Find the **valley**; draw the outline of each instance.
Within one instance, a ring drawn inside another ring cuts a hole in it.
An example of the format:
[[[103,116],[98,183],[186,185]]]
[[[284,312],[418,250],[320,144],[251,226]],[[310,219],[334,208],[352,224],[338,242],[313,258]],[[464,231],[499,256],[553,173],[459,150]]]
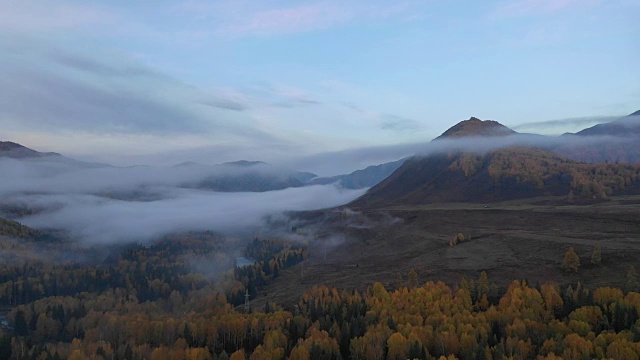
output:
[[[527,279],[530,284],[553,282],[564,287],[579,282],[589,287],[612,286],[623,287],[628,265],[638,266],[640,255],[640,195],[615,197],[605,201],[579,205],[566,203],[564,197],[545,197],[485,204],[479,203],[447,203],[411,206],[398,206],[369,209],[349,208],[356,212],[346,216],[337,211],[305,213],[298,216],[307,219],[322,219],[324,236],[311,245],[309,259],[304,262],[304,276],[301,276],[301,265],[282,271],[281,276],[266,288],[267,296],[260,296],[255,301],[259,304],[266,301],[282,304],[293,303],[310,285],[325,284],[332,287],[364,289],[378,280],[391,289],[406,285],[407,274],[413,269],[417,274],[418,283],[441,280],[455,286],[463,278],[477,278],[480,272],[486,271],[492,281],[503,289],[514,279]],[[561,267],[564,254],[572,246],[580,256],[581,266],[578,274],[567,274]],[[595,246],[602,247],[602,265],[596,266],[589,262]],[[469,239],[453,247],[449,246],[449,239],[461,232]],[[336,238],[341,239],[340,245],[325,245]]]

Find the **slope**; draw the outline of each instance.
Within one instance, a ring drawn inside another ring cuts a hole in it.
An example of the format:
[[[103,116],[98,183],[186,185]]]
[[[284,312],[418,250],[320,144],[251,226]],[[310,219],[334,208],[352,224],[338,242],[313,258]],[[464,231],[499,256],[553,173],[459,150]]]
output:
[[[572,137],[578,137],[584,139],[594,139],[595,145],[591,144],[587,145],[574,145],[569,141],[567,145],[561,146],[555,151],[571,159],[581,161],[593,163],[607,162],[640,163],[640,110],[629,115],[608,123],[600,124],[594,126],[583,130],[575,134],[569,134],[563,135],[569,139]]]
[[[423,156],[416,156],[407,161],[390,176],[349,205],[355,207],[377,207],[452,202],[469,202],[482,203],[543,196],[567,196],[569,200],[603,198],[614,194],[635,193],[639,192],[640,166],[634,165],[602,164],[585,164],[569,160],[547,150],[524,147],[509,147],[485,153],[462,152],[454,150]],[[479,122],[472,118],[453,127],[434,141],[452,136],[491,136],[516,132],[504,130],[501,124],[493,122]],[[487,129],[499,129],[492,133]]]
[[[358,189],[371,187],[381,182],[401,166],[406,160],[404,158],[399,160],[382,164],[369,166],[363,169],[357,170],[349,174],[341,175],[330,177],[314,178],[306,184],[310,185],[316,185],[329,184],[339,182],[344,188],[353,189]]]

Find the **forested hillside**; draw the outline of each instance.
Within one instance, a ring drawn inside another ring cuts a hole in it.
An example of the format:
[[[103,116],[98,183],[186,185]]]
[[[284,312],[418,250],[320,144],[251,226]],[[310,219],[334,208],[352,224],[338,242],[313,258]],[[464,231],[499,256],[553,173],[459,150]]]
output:
[[[624,289],[604,288],[589,290],[578,284],[563,289],[553,284],[535,285],[515,280],[507,289],[498,289],[483,272],[474,280],[462,279],[458,286],[450,287],[440,282],[419,285],[414,271],[407,273],[403,284],[393,291],[376,282],[363,291],[313,286],[294,304],[269,304],[244,312],[242,304],[247,289],[251,298],[282,269],[296,264],[307,256],[304,247],[282,240],[254,240],[244,254],[256,258],[256,265],[227,271],[207,272],[197,266],[221,255],[223,240],[213,234],[172,237],[155,245],[127,248],[99,264],[68,262],[56,265],[43,260],[19,260],[0,264],[0,304],[11,309],[0,332],[0,358],[25,359],[401,359],[409,358],[490,359],[514,358],[577,359],[592,358],[634,359],[640,351],[640,290],[636,270],[629,268]]]
[[[601,199],[615,194],[640,193],[640,165],[607,163],[595,164],[581,163],[564,158],[548,150],[526,147],[509,147],[486,153],[452,151],[445,153],[412,157],[387,179],[371,189],[362,197],[353,202],[352,206],[384,206],[391,205],[458,202],[489,202],[545,196],[564,196],[569,201],[589,199]]]

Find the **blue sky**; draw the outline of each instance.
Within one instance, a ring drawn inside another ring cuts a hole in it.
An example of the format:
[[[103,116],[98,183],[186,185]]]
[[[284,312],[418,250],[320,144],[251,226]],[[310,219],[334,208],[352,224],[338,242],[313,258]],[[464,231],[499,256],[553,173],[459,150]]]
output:
[[[586,127],[611,116],[623,115],[640,109],[640,41],[639,2],[635,0],[386,1],[345,0],[341,1],[100,1],[0,0],[0,72],[0,127],[5,138],[45,151],[57,151],[85,159],[106,160],[121,164],[189,160],[213,163],[248,158],[278,162],[294,156],[429,141],[457,122],[473,116],[497,120],[518,130],[542,133],[561,133]],[[549,120],[568,120],[549,126]]]

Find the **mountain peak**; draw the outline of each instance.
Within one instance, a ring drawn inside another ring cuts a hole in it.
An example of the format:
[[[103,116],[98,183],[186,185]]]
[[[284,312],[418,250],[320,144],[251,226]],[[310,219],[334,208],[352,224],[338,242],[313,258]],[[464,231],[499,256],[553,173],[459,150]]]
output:
[[[435,139],[450,138],[455,138],[469,136],[504,136],[517,133],[496,121],[490,120],[481,120],[475,117],[471,117],[469,120],[462,121],[450,128],[437,138]]]
[[[640,110],[639,110],[635,112],[627,116],[630,116],[628,117],[635,116],[640,116]]]

